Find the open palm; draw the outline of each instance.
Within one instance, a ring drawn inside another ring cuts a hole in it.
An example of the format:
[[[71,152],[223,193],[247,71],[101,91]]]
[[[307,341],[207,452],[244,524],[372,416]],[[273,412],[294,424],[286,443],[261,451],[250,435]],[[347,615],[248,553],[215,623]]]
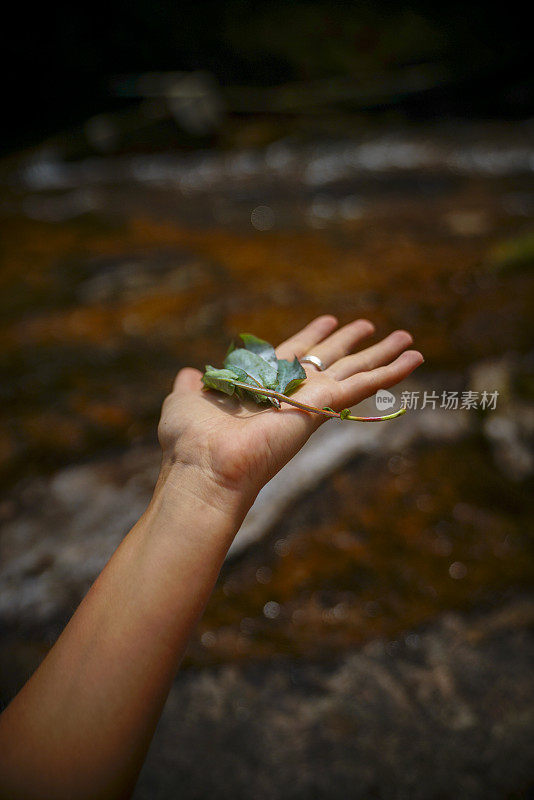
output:
[[[185,368],[178,373],[171,393],[164,404],[158,432],[165,459],[196,468],[220,486],[239,491],[252,498],[298,451],[326,417],[284,406],[279,410],[240,401],[236,398],[203,388],[200,370]],[[409,375],[424,359],[419,352],[405,349],[412,343],[412,336],[405,331],[396,331],[378,343],[355,353],[355,348],[375,330],[368,320],[357,320],[338,329],[335,316],[321,316],[276,348],[277,357],[291,360],[295,355],[300,358],[311,352],[320,358],[327,369],[321,371],[311,364],[305,364],[307,379],[291,397],[300,401],[320,407],[329,406],[336,410],[354,405],[381,389],[393,386]]]

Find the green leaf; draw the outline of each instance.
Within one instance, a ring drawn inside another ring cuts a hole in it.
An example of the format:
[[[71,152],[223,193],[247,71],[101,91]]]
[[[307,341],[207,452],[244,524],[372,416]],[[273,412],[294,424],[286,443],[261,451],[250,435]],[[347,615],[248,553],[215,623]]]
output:
[[[251,334],[245,333],[241,333],[239,338],[244,342],[245,349],[258,355],[276,368],[277,366],[277,357],[273,346],[269,343]]]
[[[233,395],[236,387],[233,382],[238,379],[235,372],[227,369],[217,369],[210,365],[206,365],[206,370],[202,378],[202,382],[209,388],[215,389],[229,395]]]
[[[215,389],[223,392],[229,395],[237,394],[241,399],[249,398],[258,403],[262,403],[267,400],[272,402],[271,398],[256,394],[239,386],[235,386],[235,381],[254,385],[254,382],[248,374],[243,370],[235,366],[230,369],[218,369],[211,366],[206,366],[206,371],[202,378],[203,383],[209,388]]]
[[[276,388],[277,371],[275,366],[268,362],[258,355],[248,350],[243,348],[232,351],[225,359],[224,366],[227,370],[236,367],[242,370],[257,383],[264,387],[274,389]]]
[[[275,368],[263,359],[255,354],[244,349],[236,349],[229,354],[225,360],[225,367],[239,374],[239,381],[254,386],[263,387],[272,389],[276,387],[273,384],[276,378],[276,372]],[[278,407],[279,404],[277,400],[237,386],[237,392],[242,399],[251,399],[258,404],[267,402]]]
[[[306,379],[306,374],[302,366],[295,356],[293,362],[283,359],[278,360],[278,366],[276,390],[283,394],[289,395],[292,392]]]
[[[219,370],[211,366],[207,367],[203,380],[206,386],[231,394],[236,393],[241,399],[250,398],[259,403],[269,402],[278,407],[280,406],[279,401],[261,394],[261,387],[271,389],[287,396],[299,386],[306,377],[306,373],[296,357],[293,362],[283,359],[278,360],[274,348],[267,342],[251,334],[244,333],[239,336],[245,347],[240,348],[231,343],[225,357],[223,370]],[[258,387],[258,391],[235,386],[235,381]]]
[[[225,355],[225,360],[227,356],[236,349],[236,346],[234,342],[232,341],[229,346],[227,351]]]

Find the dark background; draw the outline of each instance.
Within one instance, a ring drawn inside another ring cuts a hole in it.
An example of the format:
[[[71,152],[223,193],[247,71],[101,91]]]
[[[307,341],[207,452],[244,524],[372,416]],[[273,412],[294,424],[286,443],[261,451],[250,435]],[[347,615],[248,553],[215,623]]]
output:
[[[264,85],[348,75],[363,84],[376,73],[389,74],[408,64],[439,64],[446,77],[437,88],[426,91],[424,98],[397,101],[409,117],[464,116],[478,118],[523,118],[532,114],[531,56],[532,26],[518,4],[444,2],[298,3],[230,1],[224,2],[171,2],[167,0],[138,0],[105,4],[60,2],[29,8],[24,4],[11,9],[12,18],[3,24],[2,49],[5,59],[3,150],[16,149],[83,120],[93,114],[119,107],[121,102],[109,94],[110,80],[118,74],[150,70],[210,70],[220,84]]]

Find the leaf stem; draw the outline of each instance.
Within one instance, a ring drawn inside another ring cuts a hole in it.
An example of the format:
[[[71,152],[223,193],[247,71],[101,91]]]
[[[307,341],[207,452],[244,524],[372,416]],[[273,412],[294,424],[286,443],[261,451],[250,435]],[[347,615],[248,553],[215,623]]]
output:
[[[405,413],[407,409],[404,406],[397,411],[387,415],[374,417],[366,417],[354,416],[347,413],[349,409],[345,409],[341,412],[335,412],[334,410],[326,408],[321,409],[301,402],[275,391],[262,387],[260,392],[256,387],[237,381],[231,381],[235,386],[272,398],[276,399],[280,402],[284,402],[302,410],[323,415],[332,418],[346,419],[359,422],[377,422],[390,420],[399,417]]]
[[[245,387],[252,391],[254,390],[256,394],[264,394],[266,390],[264,388],[255,378],[247,373],[249,379],[253,381],[262,391],[261,392],[254,389],[254,387],[246,387],[246,384],[241,384],[236,381],[232,381],[233,384],[240,387],[245,388]],[[278,410],[280,407],[280,400],[276,397],[272,396],[273,404]],[[274,396],[278,393],[273,393]],[[281,397],[282,395],[278,395]]]
[[[378,422],[391,420],[399,417],[405,414],[407,410],[406,405],[397,410],[397,411],[387,415],[378,416],[374,417],[361,417],[357,416],[349,415],[343,418],[354,421],[363,422]]]

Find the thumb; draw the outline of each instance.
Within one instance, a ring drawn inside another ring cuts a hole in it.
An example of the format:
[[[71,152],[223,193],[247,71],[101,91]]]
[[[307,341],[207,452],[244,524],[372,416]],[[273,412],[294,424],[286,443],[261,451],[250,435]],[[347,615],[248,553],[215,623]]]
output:
[[[201,381],[202,373],[197,369],[189,367],[185,367],[179,371],[174,381],[173,387],[173,391],[185,393],[188,392],[197,391],[202,388],[202,382]]]

